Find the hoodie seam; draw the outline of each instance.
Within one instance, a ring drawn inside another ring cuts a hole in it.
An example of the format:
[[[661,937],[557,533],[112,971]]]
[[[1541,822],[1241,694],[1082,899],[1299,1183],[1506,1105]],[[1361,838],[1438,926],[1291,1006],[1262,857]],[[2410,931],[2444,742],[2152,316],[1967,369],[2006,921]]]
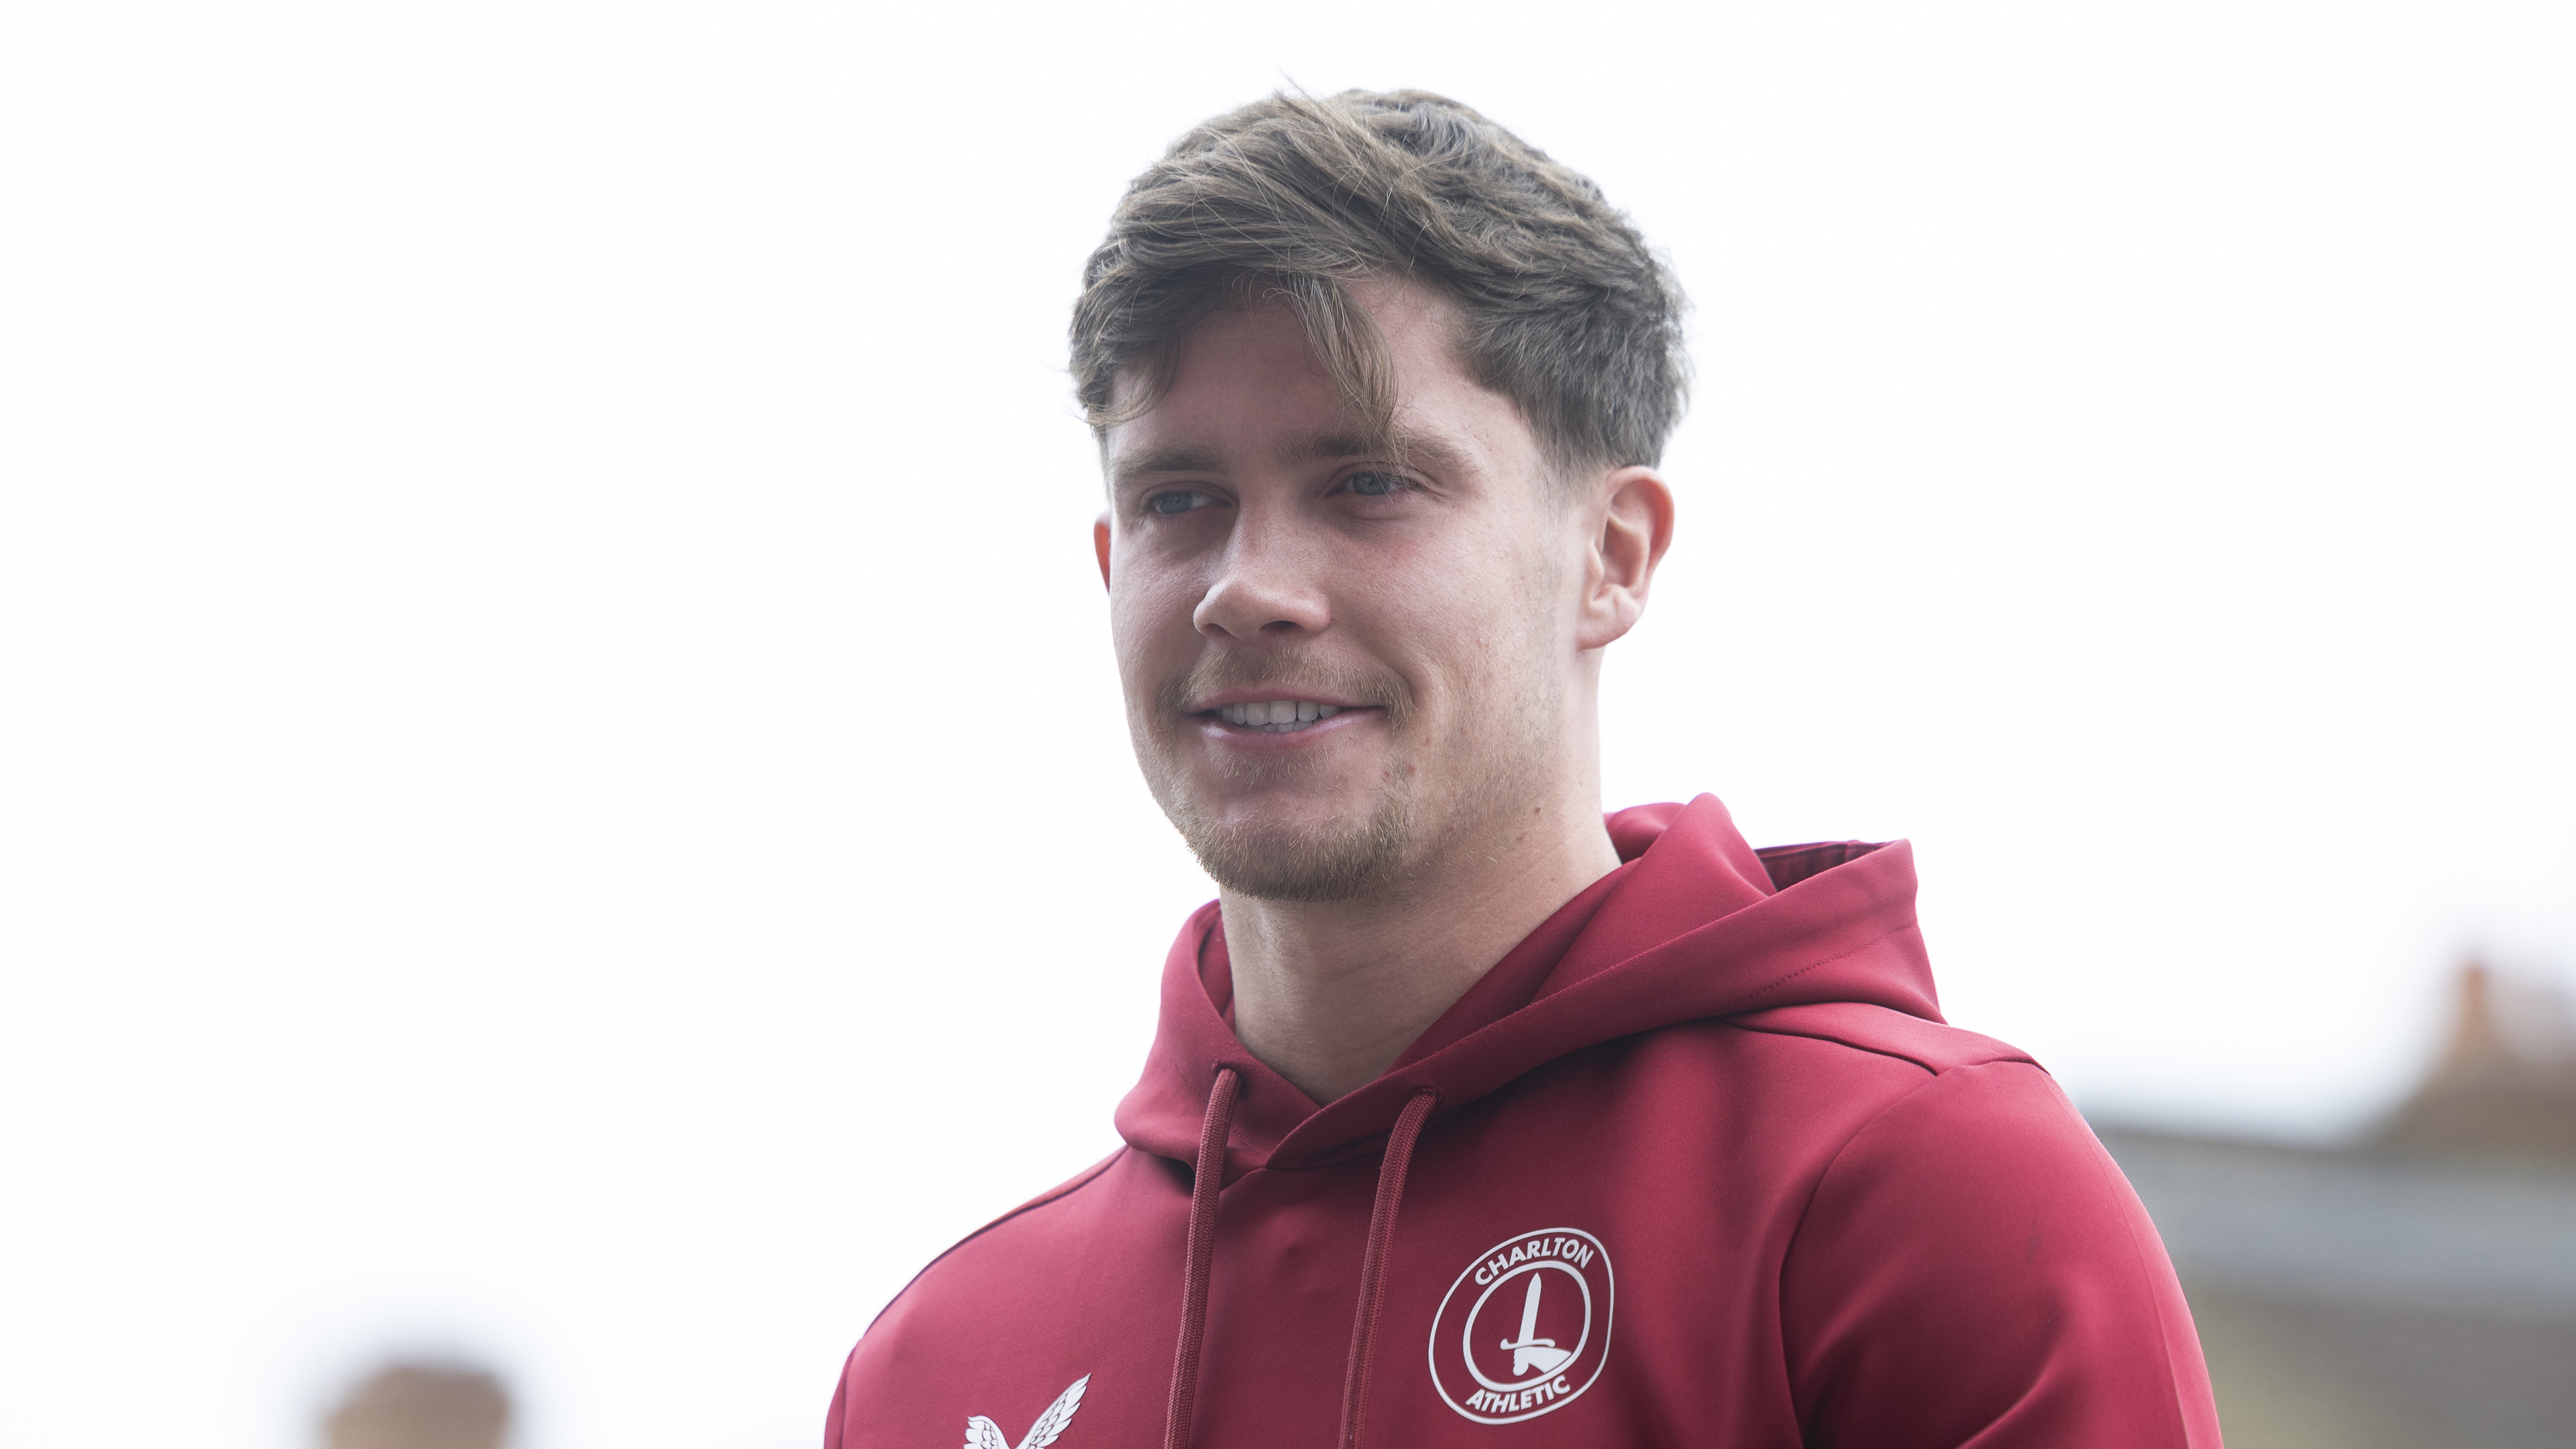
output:
[[[1788,1357],[1790,1334],[1784,1318],[1789,1296],[1786,1281],[1787,1268],[1798,1249],[1817,1197],[1856,1139],[1882,1118],[1940,1079],[1944,1073],[1904,1057],[1893,1057],[1923,1071],[1926,1077],[1885,1103],[1846,1134],[1814,1178],[1799,1205],[1796,1223],[1782,1252],[1773,1282],[1775,1311],[1780,1316],[1779,1341],[1783,1349],[1782,1370],[1789,1387],[1793,1406],[1797,1397],[1797,1381]],[[1801,1414],[1798,1425],[1802,1437],[1810,1436],[1813,1427]]]
[[[1064,1200],[1100,1179],[1125,1155],[1138,1149],[1123,1144],[1119,1149],[1067,1183],[1020,1205],[989,1221],[950,1245],[916,1272],[898,1292],[873,1316],[861,1335],[861,1344],[886,1314],[902,1301],[919,1282],[949,1256],[988,1233],[1023,1215]],[[854,1360],[857,1350],[855,1345],[851,1353]]]
[[[1751,995],[1757,997],[1786,985],[1802,976],[1858,954],[1893,936],[1908,930],[1919,929],[1919,921],[1910,917],[1904,923],[1889,928],[1836,954],[1814,960],[1756,989]],[[1756,1007],[1749,1010],[1769,1009]]]
[[[1889,1100],[1852,1128],[1837,1145],[1811,1184],[1799,1208],[1798,1223],[1783,1254],[1782,1267],[1785,1273],[1787,1258],[1797,1250],[1798,1242],[1824,1181],[1834,1172],[1855,1141],[1889,1113],[1904,1105],[1955,1068],[1933,1068],[1912,1058],[1890,1053],[1876,1053],[1913,1066],[1924,1073],[1924,1078]],[[2009,1060],[2002,1062],[1981,1062],[1964,1065],[1977,1066],[2002,1064],[2037,1065]]]
[[[1854,1041],[1842,1036],[1827,1035],[1814,1031],[1800,1031],[1733,1018],[1719,1018],[1727,1025],[1743,1031],[1818,1041],[1906,1063],[1936,1077],[1950,1067],[1937,1067],[1906,1051]],[[1953,1065],[1982,1065],[1992,1061],[2020,1061],[2019,1057],[1996,1057],[1973,1063],[1958,1063]],[[1920,1084],[1907,1092],[1919,1089]]]
[[[1754,1020],[1773,1012],[1805,1009],[1799,1006],[1764,1008],[1734,1017],[1718,1018],[1727,1025],[1748,1032],[1817,1041],[1912,1064],[1935,1075],[1954,1069],[2006,1062],[2027,1064],[2046,1073],[2046,1068],[2016,1047],[1995,1041],[1996,1053],[1971,1060],[1930,1061],[1911,1049],[1854,1039],[1856,1034],[1839,1034],[1818,1028],[1802,1028]],[[1976,1034],[1919,1018],[1908,1018],[1921,1024],[1974,1038]],[[1818,1005],[1876,1005],[1872,1003],[1818,1003]],[[1878,1007],[1894,1013],[1893,1008]]]
[[[1847,1132],[1810,1183],[1798,1207],[1796,1223],[1782,1252],[1773,1276],[1774,1308],[1783,1355],[1781,1365],[1793,1406],[1797,1398],[1797,1379],[1789,1358],[1790,1336],[1786,1316],[1789,1294],[1786,1279],[1788,1267],[1797,1252],[1817,1196],[1858,1137],[1878,1121],[1938,1080],[1942,1073],[1909,1058],[1893,1057],[1925,1073],[1924,1078],[1889,1100]],[[1799,1427],[1802,1437],[1810,1436],[1813,1427],[1801,1413]]]
[[[1884,1118],[1955,1071],[1988,1066],[2025,1066],[2047,1078],[2046,1070],[2025,1059],[1996,1059],[1936,1069],[1907,1057],[1897,1056],[1890,1059],[1905,1061],[1926,1073],[1925,1078],[1889,1100],[1848,1132],[1815,1177],[1799,1207],[1797,1222],[1783,1250],[1774,1280],[1774,1301],[1784,1313],[1788,1298],[1785,1279],[1789,1262],[1797,1252],[1817,1196],[1856,1140]],[[1785,1321],[1780,1324],[1784,1377],[1791,1370],[1786,1358],[1789,1336]],[[2170,1348],[2159,1313],[2159,1343],[2166,1345],[2169,1362]],[[2133,1229],[2129,1235],[2134,1256],[2137,1248]],[[1810,1427],[1802,1419],[1800,1428],[1803,1435]],[[1791,1386],[1794,1401],[1795,1382]]]

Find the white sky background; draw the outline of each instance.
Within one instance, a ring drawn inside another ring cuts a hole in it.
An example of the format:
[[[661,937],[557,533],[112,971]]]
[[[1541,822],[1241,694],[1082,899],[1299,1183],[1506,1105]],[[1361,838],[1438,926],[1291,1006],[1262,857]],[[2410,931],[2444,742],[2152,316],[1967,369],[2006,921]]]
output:
[[[1076,272],[1123,183],[1187,124],[1280,84],[1432,87],[1465,98],[1600,180],[1672,257],[1697,303],[1698,406],[1668,456],[1683,523],[1647,622],[1613,653],[1606,710],[1611,804],[1717,791],[1758,842],[1911,836],[1952,1017],[2030,1048],[2095,1112],[2311,1134],[2353,1123],[2398,1092],[2428,1049],[2442,973],[2473,943],[2526,974],[2576,970],[2576,742],[2570,24],[2554,6],[2032,5],[1082,7],[889,18],[854,6],[14,6],[0,13],[0,1325],[0,1440],[33,1445],[297,1446],[338,1377],[382,1348],[440,1344],[501,1362],[528,1401],[523,1449],[812,1446],[842,1353],[918,1263],[976,1224],[1101,1155],[1145,1044],[1167,935],[1207,890],[1132,770],[1087,540],[1097,476],[1061,367]]]

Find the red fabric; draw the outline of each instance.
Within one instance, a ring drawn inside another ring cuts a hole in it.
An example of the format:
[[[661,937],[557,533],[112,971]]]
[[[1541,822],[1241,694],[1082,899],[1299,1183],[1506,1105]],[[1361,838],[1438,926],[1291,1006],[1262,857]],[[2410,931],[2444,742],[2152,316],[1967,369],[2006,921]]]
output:
[[[1250,1057],[1224,1023],[1230,985],[1215,907],[1193,914],[1166,962],[1161,1025],[1142,1078],[1116,1113],[1127,1151],[951,1249],[885,1310],[852,1354],[832,1410],[829,1449],[908,1449],[954,1442],[969,1416],[990,1416],[1012,1447],[1086,1375],[1079,1407],[1057,1425],[1060,1449],[1152,1443],[1163,1425],[1188,1267],[1192,1161],[1220,1069],[1242,1079],[1222,1158],[1191,1443],[1320,1447],[1336,1439],[1350,1325],[1371,1323],[1364,1443],[1389,1446],[1826,1445],[1880,1449],[2218,1446],[2200,1350],[2160,1243],[2126,1183],[2046,1074],[2013,1048],[1943,1024],[1914,916],[1910,849],[1849,842],[1752,852],[1711,796],[1610,817],[1623,865],[1531,934],[1374,1084],[1320,1107]],[[1422,1093],[1437,1095],[1400,1182],[1404,1212],[1368,1249],[1390,1128]],[[1374,1255],[1377,1312],[1361,1313],[1363,1263]]]
[[[1337,1441],[1345,1449],[1359,1444],[1366,1410],[1375,1331],[1384,1296],[1384,1266],[1391,1247],[1411,1158],[1423,1125],[1437,1101],[1433,1094],[1424,1091],[1411,1099],[1391,1130],[1381,1166],[1363,1255],[1358,1307],[1346,1369],[1342,1422]]]
[[[1192,1419],[1199,1358],[1204,1335],[1206,1295],[1211,1272],[1221,1159],[1240,1078],[1220,1070],[1210,1095],[1193,1172],[1179,1341],[1172,1375],[1164,1441],[1166,1449],[1186,1449]]]

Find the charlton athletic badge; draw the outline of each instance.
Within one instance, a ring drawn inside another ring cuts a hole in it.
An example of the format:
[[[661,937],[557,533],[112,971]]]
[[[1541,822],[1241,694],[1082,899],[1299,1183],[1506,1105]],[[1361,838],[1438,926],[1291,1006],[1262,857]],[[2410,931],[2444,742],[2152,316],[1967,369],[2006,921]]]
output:
[[[1462,1416],[1483,1423],[1511,1423],[1549,1413],[1571,1402],[1597,1379],[1609,1350],[1615,1285],[1608,1253],[1596,1237],[1576,1229],[1554,1228],[1514,1236],[1484,1253],[1460,1275],[1443,1300],[1432,1330],[1428,1354],[1433,1383],[1445,1402]]]

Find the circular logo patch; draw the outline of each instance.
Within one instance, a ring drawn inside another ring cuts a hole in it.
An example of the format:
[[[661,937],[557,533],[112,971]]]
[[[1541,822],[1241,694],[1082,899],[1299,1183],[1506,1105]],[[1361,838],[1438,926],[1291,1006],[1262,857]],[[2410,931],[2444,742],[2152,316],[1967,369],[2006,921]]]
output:
[[[1578,1397],[1598,1377],[1609,1347],[1615,1285],[1608,1254],[1595,1236],[1577,1229],[1553,1228],[1514,1236],[1484,1253],[1460,1275],[1443,1300],[1432,1330],[1428,1354],[1433,1382],[1444,1401],[1464,1417],[1483,1423],[1509,1423],[1551,1412]]]

